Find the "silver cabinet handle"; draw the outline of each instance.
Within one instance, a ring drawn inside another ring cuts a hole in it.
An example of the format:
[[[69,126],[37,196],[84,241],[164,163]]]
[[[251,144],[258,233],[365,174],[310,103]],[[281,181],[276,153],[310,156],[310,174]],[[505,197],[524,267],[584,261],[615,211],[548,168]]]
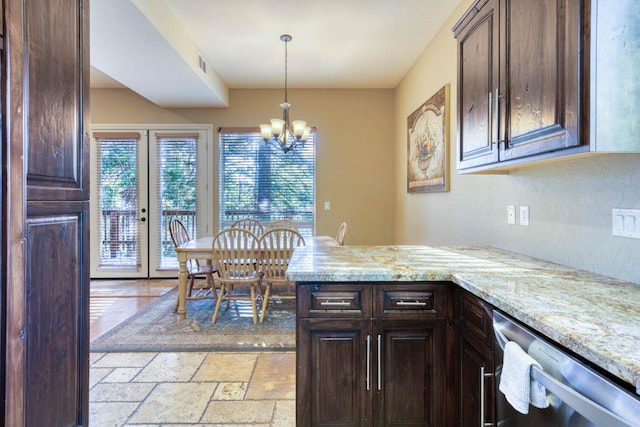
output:
[[[492,93],[490,90],[488,93],[488,135],[490,144],[493,145],[493,116],[492,112],[493,106]]]
[[[331,301],[327,300],[325,301],[321,301],[320,304],[322,306],[347,306],[351,305],[351,303],[347,301]]]
[[[366,390],[369,391],[370,389],[370,355],[371,357],[370,350],[370,345],[371,339],[370,335],[367,335],[366,340],[366,348],[367,346],[366,353]]]
[[[396,305],[403,306],[426,306],[427,304],[426,302],[422,302],[417,300],[415,301],[405,301],[401,300],[396,303]]]
[[[381,335],[378,335],[377,338],[377,389],[381,391]]]
[[[480,427],[484,427],[485,409],[485,385],[484,378],[485,370],[484,366],[481,366],[480,373]]]
[[[496,129],[496,133],[495,144],[498,144],[500,139],[499,130],[500,130],[499,119],[499,90],[497,87],[495,90],[495,109]],[[494,143],[493,140],[493,134],[492,137],[492,143]]]
[[[485,378],[493,375],[490,373],[485,373],[485,367],[481,365],[480,372],[480,427],[484,427],[491,426],[493,423],[485,423]]]

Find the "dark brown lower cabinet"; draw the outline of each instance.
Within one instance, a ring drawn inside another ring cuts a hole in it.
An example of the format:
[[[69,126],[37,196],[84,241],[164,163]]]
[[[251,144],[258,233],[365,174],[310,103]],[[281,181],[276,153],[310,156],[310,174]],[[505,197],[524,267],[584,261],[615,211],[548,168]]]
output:
[[[494,360],[492,318],[492,310],[491,306],[468,292],[456,289],[456,308],[459,325],[458,332],[458,362],[457,366],[458,412],[458,425],[462,427],[469,426],[495,426],[495,401]]]
[[[444,426],[446,422],[448,371],[445,367],[448,347],[446,319],[448,303],[448,288],[446,284],[298,284],[297,359],[297,426]]]

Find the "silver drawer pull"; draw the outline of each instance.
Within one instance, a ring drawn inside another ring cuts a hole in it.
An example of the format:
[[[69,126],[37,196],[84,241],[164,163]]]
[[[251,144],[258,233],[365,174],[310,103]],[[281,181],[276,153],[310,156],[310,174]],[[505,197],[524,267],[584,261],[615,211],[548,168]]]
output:
[[[348,306],[352,305],[352,303],[347,301],[332,301],[326,300],[328,301],[324,301],[320,302],[320,305],[323,306]]]
[[[427,304],[426,302],[422,302],[417,300],[415,301],[405,301],[401,300],[396,303],[396,305],[403,306],[426,306]]]

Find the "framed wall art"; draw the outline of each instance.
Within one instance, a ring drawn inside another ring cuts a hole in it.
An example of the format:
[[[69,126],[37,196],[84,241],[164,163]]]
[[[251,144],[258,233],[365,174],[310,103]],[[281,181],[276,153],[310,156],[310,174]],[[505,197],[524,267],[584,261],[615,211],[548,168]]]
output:
[[[407,193],[430,192],[440,192],[449,191],[449,84],[446,84],[408,117],[407,122],[408,159],[407,172]]]

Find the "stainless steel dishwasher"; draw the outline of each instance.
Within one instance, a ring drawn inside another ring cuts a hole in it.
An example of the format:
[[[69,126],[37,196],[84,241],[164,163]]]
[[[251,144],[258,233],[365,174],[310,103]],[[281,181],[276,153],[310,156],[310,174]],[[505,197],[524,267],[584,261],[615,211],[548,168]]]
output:
[[[501,427],[519,426],[534,427],[596,426],[601,427],[631,426],[640,427],[640,396],[630,392],[561,349],[506,315],[494,309],[493,324],[496,341],[496,395],[497,425]],[[507,341],[514,341],[542,366],[542,370],[533,366],[531,376],[546,388],[549,407],[545,409],[539,409],[531,406],[528,414],[522,414],[513,409],[504,396],[498,389],[501,373],[504,347]]]

